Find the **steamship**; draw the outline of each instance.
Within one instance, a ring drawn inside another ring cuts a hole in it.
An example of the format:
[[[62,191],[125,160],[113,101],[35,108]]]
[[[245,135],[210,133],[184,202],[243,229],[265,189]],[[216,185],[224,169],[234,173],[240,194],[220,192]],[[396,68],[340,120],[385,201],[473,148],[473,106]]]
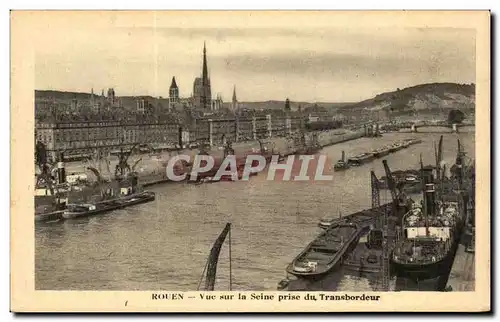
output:
[[[462,195],[458,194],[455,200],[444,200],[444,195],[438,202],[436,194],[432,169],[422,169],[425,186],[423,193],[423,200],[421,204],[414,203],[411,210],[404,215],[402,221],[402,234],[393,251],[391,260],[398,276],[409,278],[413,280],[423,280],[437,277],[446,273],[447,268],[453,260],[454,254],[462,232],[464,222],[460,199]]]

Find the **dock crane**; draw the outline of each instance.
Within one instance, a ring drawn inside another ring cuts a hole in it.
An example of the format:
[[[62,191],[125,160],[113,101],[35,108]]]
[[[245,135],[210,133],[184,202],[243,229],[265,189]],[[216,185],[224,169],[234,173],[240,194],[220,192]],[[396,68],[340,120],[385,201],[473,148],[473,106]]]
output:
[[[390,255],[388,240],[388,220],[387,209],[385,209],[381,222],[383,238],[382,245],[382,291],[389,291],[390,267],[389,255]],[[380,207],[380,196],[379,181],[374,172],[375,171],[371,171],[371,180],[372,202],[372,208],[375,209]]]
[[[393,214],[397,216],[401,208],[405,209],[407,205],[406,198],[401,188],[398,195],[398,193],[395,181],[388,164],[387,160],[384,159],[383,162],[384,168],[386,175],[387,184],[391,193],[393,204],[392,210]],[[383,291],[389,291],[390,269],[390,261],[389,259],[390,255],[388,235],[388,218],[387,211],[384,215],[383,233],[384,239],[383,237],[382,272],[382,287]]]
[[[398,195],[396,184],[396,183],[387,162],[384,158],[383,162],[384,168],[386,175],[387,185],[391,193],[391,195],[394,207],[395,214],[399,206],[403,206],[405,205],[404,200],[404,196],[401,191]]]
[[[374,172],[375,171],[371,171],[371,182],[372,202],[372,208],[376,208],[380,207],[380,196],[379,181]],[[342,158],[344,161],[345,156],[343,150],[342,153]]]

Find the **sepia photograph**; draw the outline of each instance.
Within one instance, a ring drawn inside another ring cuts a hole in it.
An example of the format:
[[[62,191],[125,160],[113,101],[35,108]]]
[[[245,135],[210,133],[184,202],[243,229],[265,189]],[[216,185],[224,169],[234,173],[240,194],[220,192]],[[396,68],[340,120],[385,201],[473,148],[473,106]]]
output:
[[[304,306],[304,311],[325,311],[332,301],[368,308],[393,293],[395,298],[440,295],[442,310],[459,310],[464,304],[443,302],[457,294],[478,300],[476,310],[489,310],[489,166],[489,12],[403,12],[87,11],[12,11],[12,58],[13,96],[24,96],[22,105],[13,103],[12,139],[21,142],[12,152],[12,207],[18,218],[11,227],[12,241],[26,239],[23,260],[12,249],[12,265],[27,266],[15,275],[29,274],[29,290],[47,297],[36,305],[16,305],[21,310],[57,310],[61,304],[50,302],[50,291],[73,291],[74,295],[100,291],[133,291],[153,308],[179,305],[235,305],[253,311],[248,302],[272,309],[273,305]],[[72,302],[65,305],[91,311],[107,304],[88,294],[84,308]],[[125,309],[134,302],[126,295],[121,303],[108,302],[110,309]],[[483,207],[476,219],[476,203]]]

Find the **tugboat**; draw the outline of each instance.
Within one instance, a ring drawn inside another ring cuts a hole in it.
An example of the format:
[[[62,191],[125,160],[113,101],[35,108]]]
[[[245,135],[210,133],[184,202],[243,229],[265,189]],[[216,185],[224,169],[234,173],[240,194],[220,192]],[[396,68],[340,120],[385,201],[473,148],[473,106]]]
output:
[[[454,255],[454,251],[461,235],[463,223],[462,212],[459,208],[459,201],[436,201],[436,194],[432,171],[426,171],[423,176],[425,185],[424,199],[420,208],[417,204],[413,204],[413,209],[404,215],[402,222],[402,229],[403,235],[394,248],[391,260],[399,276],[406,277],[415,280],[434,278],[444,274]]]
[[[66,175],[64,163],[64,152],[61,152],[58,157],[57,166],[51,171],[50,166],[47,161],[46,155],[41,154],[46,152],[43,143],[39,142],[37,144],[37,160],[41,173],[37,176],[35,184],[35,221],[40,222],[53,221],[61,219],[62,212],[66,207],[68,200],[68,195],[71,189],[70,185],[66,181]]]
[[[110,182],[105,182],[98,171],[94,168],[89,167],[88,169],[94,172],[98,179],[97,187],[100,191],[100,200],[95,202],[86,202],[72,203],[68,204],[62,215],[63,219],[71,219],[90,216],[105,213],[110,211],[127,207],[155,200],[155,193],[143,190],[142,186],[138,184],[138,175],[135,169],[140,160],[136,161],[131,168],[127,162],[133,148],[128,153],[124,153],[122,148],[120,151],[119,162],[115,169],[115,178]]]
[[[335,163],[334,167],[334,171],[339,171],[346,170],[350,168],[350,166],[348,162],[346,162],[345,153],[346,152],[342,151],[342,158]]]

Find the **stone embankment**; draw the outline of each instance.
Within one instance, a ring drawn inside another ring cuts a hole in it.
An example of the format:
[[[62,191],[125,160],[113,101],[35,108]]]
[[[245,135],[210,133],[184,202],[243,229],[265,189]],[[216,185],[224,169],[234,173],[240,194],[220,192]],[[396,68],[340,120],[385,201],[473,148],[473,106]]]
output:
[[[153,155],[146,154],[140,155],[132,155],[129,160],[129,164],[134,164],[137,160],[141,159],[136,168],[139,174],[141,180],[145,185],[149,185],[167,181],[165,167],[169,159],[174,155],[183,154],[191,156],[191,160],[199,151],[196,149],[186,149],[181,151],[171,152],[165,152]],[[335,130],[316,132],[318,144],[323,147],[343,142],[360,138],[364,136],[364,130],[353,131],[344,129],[337,129]],[[85,172],[90,181],[95,180],[95,176],[85,168],[92,166],[99,169],[104,178],[110,178],[118,162],[118,157],[110,157],[108,167],[103,160],[100,166],[97,164],[85,164],[81,162],[74,162],[66,164],[68,174]],[[284,155],[289,155],[294,153],[293,145],[290,138],[279,137],[263,140],[269,148],[273,148],[275,152]],[[236,155],[243,156],[250,153],[259,151],[260,146],[258,141],[248,141],[246,142],[239,142],[232,145]],[[215,157],[223,157],[223,147],[212,147],[209,153]],[[312,133],[306,133],[306,142],[311,142],[313,135]]]

